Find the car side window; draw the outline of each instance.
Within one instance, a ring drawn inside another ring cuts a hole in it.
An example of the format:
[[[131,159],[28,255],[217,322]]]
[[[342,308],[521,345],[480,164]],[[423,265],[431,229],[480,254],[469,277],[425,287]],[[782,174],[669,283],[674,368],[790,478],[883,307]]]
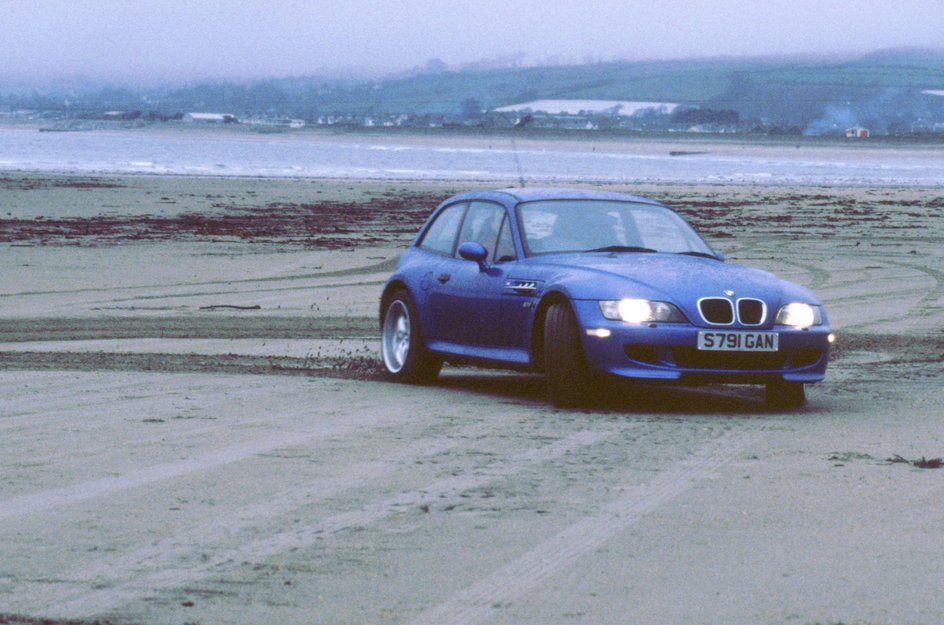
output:
[[[419,244],[420,249],[449,256],[453,255],[455,249],[458,231],[467,205],[466,203],[459,203],[448,207],[440,213],[429,227]]]
[[[506,212],[502,206],[488,202],[472,202],[466,215],[459,238],[460,243],[472,241],[477,242],[484,246],[489,253],[490,258],[494,257],[498,243],[499,232]]]

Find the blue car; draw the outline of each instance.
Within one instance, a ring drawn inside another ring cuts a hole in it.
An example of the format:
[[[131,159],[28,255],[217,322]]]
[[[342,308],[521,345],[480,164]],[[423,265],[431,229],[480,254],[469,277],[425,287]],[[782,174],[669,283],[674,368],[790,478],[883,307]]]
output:
[[[466,193],[450,197],[434,210],[384,286],[380,304],[381,351],[386,374],[395,381],[427,383],[436,379],[443,362],[467,363],[544,372],[549,400],[558,406],[577,406],[589,400],[595,382],[608,376],[686,384],[720,383],[765,385],[767,403],[779,407],[800,407],[805,401],[805,385],[823,380],[833,339],[824,308],[813,292],[763,271],[727,263],[676,213],[657,201],[625,194],[584,190],[516,188]]]

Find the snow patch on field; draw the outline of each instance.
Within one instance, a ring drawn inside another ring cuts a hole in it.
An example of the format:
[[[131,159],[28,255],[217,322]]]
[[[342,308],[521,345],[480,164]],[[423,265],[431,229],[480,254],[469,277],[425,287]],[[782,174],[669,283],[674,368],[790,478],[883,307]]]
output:
[[[494,109],[499,112],[541,112],[551,114],[572,114],[585,113],[614,114],[624,116],[632,116],[644,111],[651,111],[664,114],[671,114],[680,105],[676,103],[641,101],[589,100],[536,100],[528,102],[506,106]]]

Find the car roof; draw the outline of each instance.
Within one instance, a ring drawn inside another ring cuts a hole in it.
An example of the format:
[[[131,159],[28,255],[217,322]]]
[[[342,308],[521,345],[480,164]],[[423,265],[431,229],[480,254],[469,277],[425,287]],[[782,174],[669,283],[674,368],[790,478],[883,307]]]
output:
[[[474,191],[460,194],[449,198],[444,204],[464,200],[473,200],[477,199],[497,201],[508,204],[516,204],[522,202],[545,200],[604,200],[643,203],[662,206],[660,202],[647,198],[624,193],[586,189],[547,187],[518,187],[484,191]]]

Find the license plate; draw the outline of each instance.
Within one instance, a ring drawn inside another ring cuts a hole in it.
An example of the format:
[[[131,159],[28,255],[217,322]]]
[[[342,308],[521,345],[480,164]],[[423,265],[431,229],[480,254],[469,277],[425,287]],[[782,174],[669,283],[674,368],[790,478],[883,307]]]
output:
[[[698,342],[697,346],[699,350],[716,351],[776,352],[779,348],[779,334],[774,332],[735,332],[702,331],[698,332]]]

